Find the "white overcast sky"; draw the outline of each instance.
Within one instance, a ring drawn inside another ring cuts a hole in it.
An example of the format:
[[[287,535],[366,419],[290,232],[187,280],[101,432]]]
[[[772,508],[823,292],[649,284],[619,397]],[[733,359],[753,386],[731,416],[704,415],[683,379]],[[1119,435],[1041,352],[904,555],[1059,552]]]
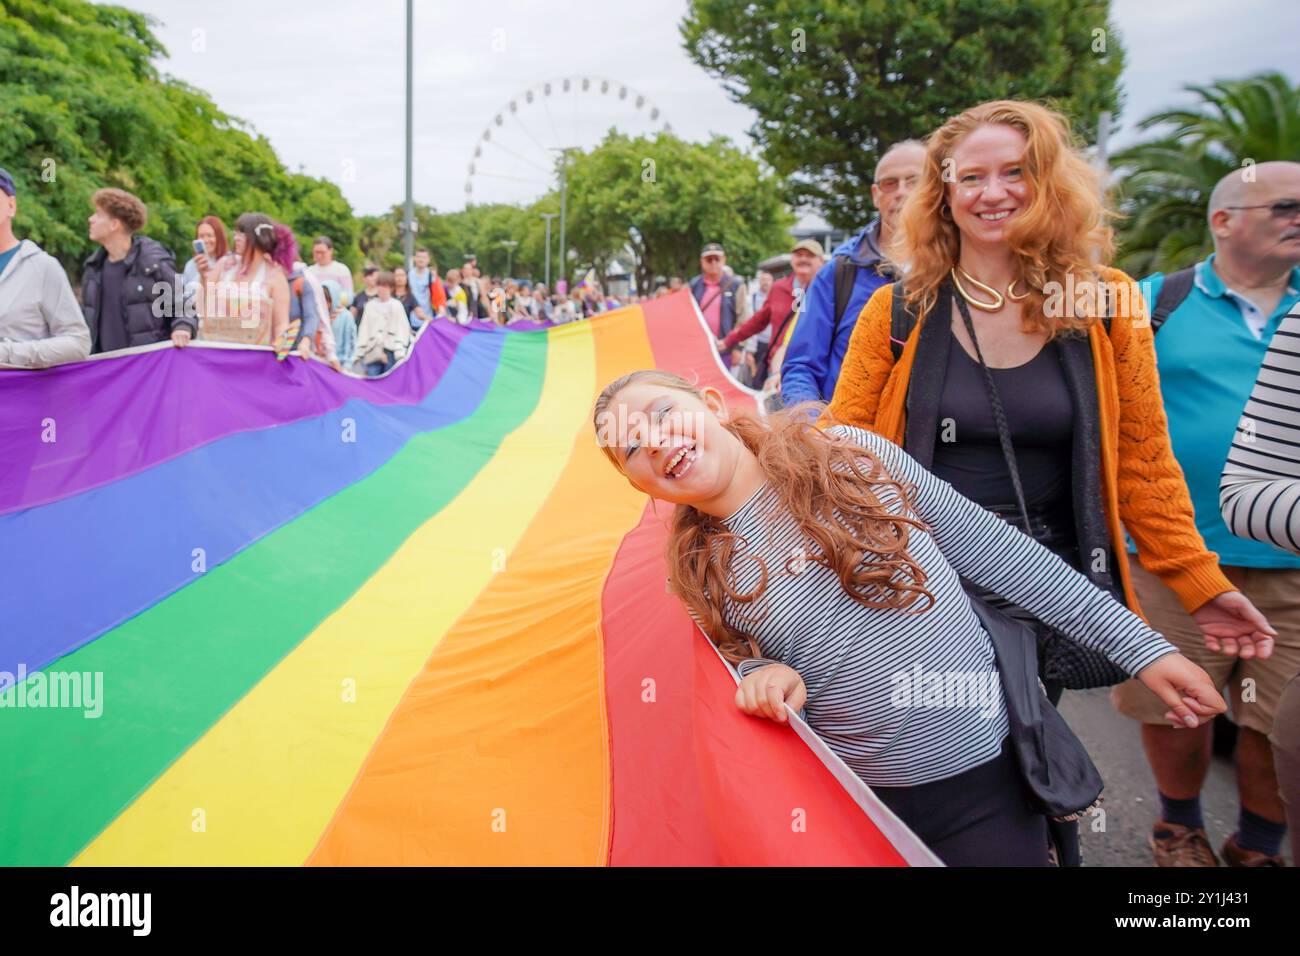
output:
[[[718,132],[746,143],[751,111],[733,102],[684,52],[677,28],[686,6],[684,0],[415,0],[415,199],[443,210],[463,208],[468,165],[484,131],[512,99],[519,103],[517,114],[506,113],[476,171],[473,194],[478,201],[521,199],[541,192],[548,147],[590,143],[612,124],[635,134],[669,121],[676,133],[694,141]],[[263,0],[118,0],[159,19],[157,32],[170,54],[160,69],[207,92],[224,111],[245,120],[269,139],[286,165],[337,181],[359,214],[379,213],[402,199],[404,187],[405,0],[320,0],[286,3]],[[1277,68],[1294,80],[1300,75],[1300,2],[1291,0],[1112,0],[1112,11],[1129,53],[1123,83],[1129,98],[1113,143],[1132,141],[1134,122],[1156,109],[1186,101],[1180,86]],[[554,88],[550,99],[541,97],[541,82],[566,77],[603,77],[630,88],[627,98]],[[658,124],[648,120],[652,105],[663,113]],[[531,88],[538,90],[531,105],[522,95]],[[639,111],[633,103],[638,93],[646,99]]]

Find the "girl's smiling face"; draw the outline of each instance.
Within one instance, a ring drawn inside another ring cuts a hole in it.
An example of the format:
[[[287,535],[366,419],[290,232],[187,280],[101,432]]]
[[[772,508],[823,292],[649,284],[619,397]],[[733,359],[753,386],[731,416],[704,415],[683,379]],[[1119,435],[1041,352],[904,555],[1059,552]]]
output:
[[[634,487],[652,497],[672,503],[699,506],[723,497],[731,484],[744,448],[742,441],[722,426],[728,414],[722,394],[709,386],[702,389],[703,400],[684,390],[647,382],[635,382],[615,393],[598,424],[598,441],[609,449],[617,465]]]

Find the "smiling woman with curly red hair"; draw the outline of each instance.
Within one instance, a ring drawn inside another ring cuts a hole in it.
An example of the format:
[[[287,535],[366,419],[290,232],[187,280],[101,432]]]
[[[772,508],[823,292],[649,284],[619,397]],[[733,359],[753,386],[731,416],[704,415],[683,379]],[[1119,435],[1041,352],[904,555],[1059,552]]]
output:
[[[1064,286],[1072,274],[1076,286],[1101,279],[1102,266],[1113,253],[1112,232],[1106,221],[1111,216],[1101,199],[1102,182],[1096,171],[1072,145],[1064,117],[1032,102],[996,101],[968,110],[946,123],[929,138],[922,179],[904,207],[889,253],[907,264],[906,298],[913,311],[927,311],[934,305],[939,288],[960,264],[963,246],[990,244],[1000,248],[1011,268],[1012,301],[1018,302],[1024,326],[1052,335],[1067,330],[1086,330],[1093,317],[1061,309],[1043,309],[1050,299],[1045,290]],[[985,217],[983,206],[998,206],[1003,219]],[[989,164],[995,157],[1011,161],[1009,167],[995,171]],[[979,290],[981,283],[958,276],[968,291]],[[994,201],[972,207],[992,191]],[[1000,298],[990,294],[989,305]]]
[[[1124,531],[1135,541],[1140,562],[1176,592],[1207,637],[1270,645],[1274,633],[1262,615],[1226,578],[1196,528],[1190,495],[1172,451],[1158,384],[1153,340],[1144,303],[1131,278],[1107,266],[1113,245],[1098,174],[1075,147],[1063,116],[1035,103],[996,100],[955,115],[929,137],[921,181],[908,198],[888,253],[899,266],[901,281],[877,290],[857,321],[829,412],[838,420],[872,430],[894,441],[959,491],[1046,545],[1099,586],[1138,610],[1130,580]],[[1117,684],[1124,675],[1099,656],[1073,648],[1030,613],[989,598],[1039,630],[1041,672],[1054,702],[1064,689]]]

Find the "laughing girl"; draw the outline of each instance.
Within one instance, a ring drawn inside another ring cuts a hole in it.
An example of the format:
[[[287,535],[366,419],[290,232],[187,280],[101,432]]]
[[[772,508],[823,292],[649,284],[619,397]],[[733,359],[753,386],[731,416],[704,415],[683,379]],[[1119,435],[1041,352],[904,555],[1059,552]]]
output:
[[[1029,809],[1008,739],[1008,717],[1002,697],[939,707],[918,695],[899,695],[900,675],[939,673],[988,687],[997,677],[994,649],[959,579],[1014,600],[1084,646],[1097,649],[1160,696],[1174,725],[1194,727],[1226,709],[1208,677],[1137,617],[1045,548],[956,492],[888,440],[842,424],[822,430],[809,423],[808,408],[797,406],[761,419],[728,409],[720,392],[663,372],[641,370],[606,386],[593,408],[598,441],[611,462],[638,491],[676,505],[667,557],[674,592],[742,677],[735,701],[744,712],[785,723],[788,709],[803,712],[811,728],[949,865],[1045,865],[1049,857],[1046,820]]]

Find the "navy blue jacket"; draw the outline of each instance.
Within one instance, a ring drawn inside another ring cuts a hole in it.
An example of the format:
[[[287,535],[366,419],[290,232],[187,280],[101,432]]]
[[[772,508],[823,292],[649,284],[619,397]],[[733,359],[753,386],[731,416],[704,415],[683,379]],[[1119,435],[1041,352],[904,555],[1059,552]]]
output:
[[[736,294],[741,288],[744,282],[737,276],[728,276],[724,275],[720,283],[720,292],[721,300],[719,313],[720,327],[718,337],[724,338],[735,328],[737,312]],[[689,287],[696,302],[702,305],[706,287],[704,276],[699,274],[690,281]]]

